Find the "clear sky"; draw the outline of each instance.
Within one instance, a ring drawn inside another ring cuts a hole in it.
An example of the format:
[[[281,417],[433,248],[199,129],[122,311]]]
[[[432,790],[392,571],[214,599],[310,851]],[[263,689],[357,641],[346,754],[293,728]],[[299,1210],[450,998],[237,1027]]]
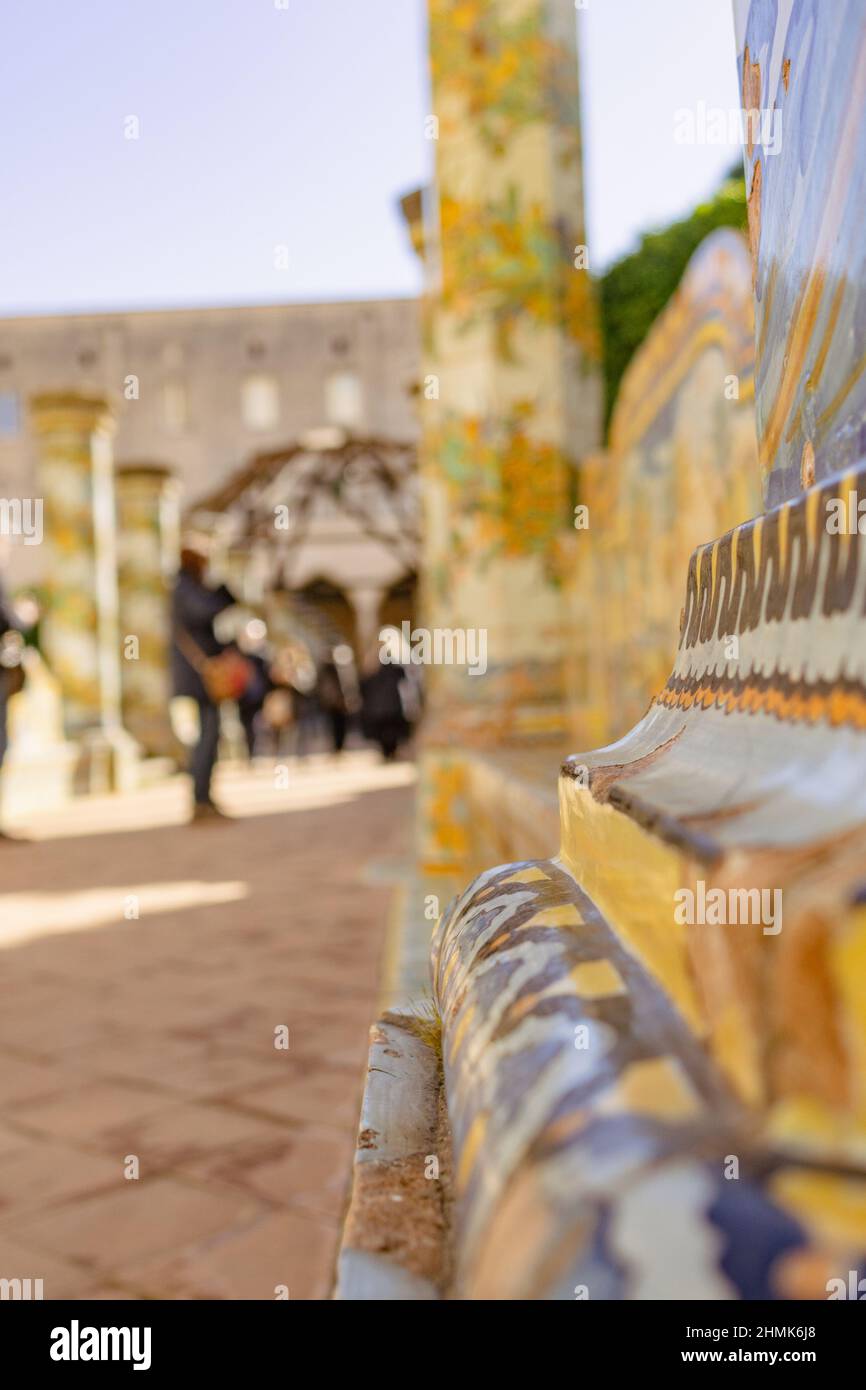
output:
[[[433,145],[424,139],[424,118],[430,108],[426,66],[424,0],[36,0],[4,0],[0,22],[0,314],[415,294],[421,281],[396,205],[398,196],[428,178]],[[702,102],[726,108],[738,105],[730,0],[591,0],[580,15],[590,252],[596,270],[629,247],[638,231],[679,214],[710,192],[739,154],[735,147],[677,145],[673,137],[675,109]],[[124,138],[129,115],[141,122],[138,140]],[[285,247],[286,269],[275,266],[275,247]]]

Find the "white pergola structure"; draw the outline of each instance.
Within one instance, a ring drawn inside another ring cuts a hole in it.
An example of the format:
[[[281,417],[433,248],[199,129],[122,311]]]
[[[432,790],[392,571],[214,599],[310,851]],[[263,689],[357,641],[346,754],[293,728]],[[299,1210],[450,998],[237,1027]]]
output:
[[[395,591],[413,592],[420,545],[420,487],[415,443],[351,437],[332,429],[316,431],[286,448],[256,456],[215,492],[191,506],[186,521],[215,537],[216,564],[242,603],[262,607],[275,592],[294,597],[297,616],[303,623],[319,600],[326,629],[329,625],[327,595],[343,597],[351,623],[350,639],[362,664],[375,647],[380,624],[385,620],[388,596]]]

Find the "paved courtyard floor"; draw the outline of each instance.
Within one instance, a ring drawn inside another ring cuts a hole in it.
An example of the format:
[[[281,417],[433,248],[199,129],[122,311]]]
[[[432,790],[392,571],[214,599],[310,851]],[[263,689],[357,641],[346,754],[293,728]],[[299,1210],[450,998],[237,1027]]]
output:
[[[383,766],[368,752],[350,752],[340,762],[316,756],[303,768],[289,764],[288,787],[278,786],[272,766],[220,770],[215,792],[235,821],[187,827],[183,822],[187,791],[182,779],[127,796],[86,800],[12,828],[35,839],[0,849],[0,1278],[43,1279],[45,1298],[277,1298],[325,1298],[330,1291],[365,1066],[368,1027],[375,1011],[396,865],[409,843],[413,765]]]

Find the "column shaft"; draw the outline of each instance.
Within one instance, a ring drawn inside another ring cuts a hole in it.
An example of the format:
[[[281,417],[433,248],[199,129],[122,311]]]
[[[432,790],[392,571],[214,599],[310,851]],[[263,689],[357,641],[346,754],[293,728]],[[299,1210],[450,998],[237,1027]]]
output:
[[[120,697],[114,507],[111,439],[114,424],[106,401],[70,393],[37,395],[31,403],[33,425],[39,448],[39,477],[44,509],[44,609],[41,625],[41,642],[46,661],[61,685],[65,732],[74,737],[119,726]]]
[[[169,469],[161,465],[129,463],[118,467],[116,478],[117,493],[122,713],[124,726],[149,755],[173,755],[178,747],[170,724],[169,707],[172,692],[170,663],[171,647],[170,616],[171,585],[177,571],[179,548],[179,487]]]
[[[427,355],[422,393],[425,500],[425,620],[430,627],[483,630],[487,646],[487,675],[471,676],[453,665],[430,670],[431,735],[498,741],[505,737],[558,732],[564,725],[564,648],[566,633],[557,566],[559,541],[572,522],[578,459],[598,441],[597,319],[585,256],[575,16],[572,0],[515,0],[506,6],[487,0],[469,0],[457,25],[451,2],[429,0],[437,194],[424,236],[430,279],[426,316]]]

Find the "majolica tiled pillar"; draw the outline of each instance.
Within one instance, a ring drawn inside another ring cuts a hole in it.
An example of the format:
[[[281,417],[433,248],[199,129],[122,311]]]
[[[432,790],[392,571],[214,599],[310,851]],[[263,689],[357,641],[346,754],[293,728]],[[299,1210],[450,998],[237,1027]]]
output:
[[[435,140],[436,189],[427,206],[423,239],[427,272],[424,375],[420,395],[425,513],[421,621],[426,628],[456,630],[486,647],[485,674],[444,663],[426,668],[427,708],[420,796],[422,861],[429,872],[460,877],[466,865],[472,821],[460,749],[547,737],[567,739],[566,612],[561,589],[561,543],[573,526],[580,458],[598,444],[600,425],[597,320],[585,243],[575,7],[572,0],[462,0],[428,0],[433,108],[426,132]]]
[[[170,592],[179,561],[179,485],[169,469],[159,464],[131,463],[119,466],[116,473],[122,710],[124,726],[149,755],[172,755],[178,746],[169,719],[169,703],[172,693],[170,663]]]
[[[39,485],[44,507],[44,583],[45,607],[40,630],[42,648],[49,667],[61,685],[65,732],[72,739],[120,727],[120,690],[112,449],[113,419],[105,400],[71,393],[41,394],[31,401],[32,420],[39,447]]]
[[[488,672],[481,677],[449,665],[430,669],[430,733],[489,741],[558,732],[564,728],[566,627],[558,574],[559,544],[573,523],[578,462],[598,441],[597,322],[585,247],[575,11],[573,0],[464,0],[429,0],[433,109],[428,131],[435,139],[437,196],[425,232],[428,270],[427,355],[422,393],[426,626],[485,631]]]

